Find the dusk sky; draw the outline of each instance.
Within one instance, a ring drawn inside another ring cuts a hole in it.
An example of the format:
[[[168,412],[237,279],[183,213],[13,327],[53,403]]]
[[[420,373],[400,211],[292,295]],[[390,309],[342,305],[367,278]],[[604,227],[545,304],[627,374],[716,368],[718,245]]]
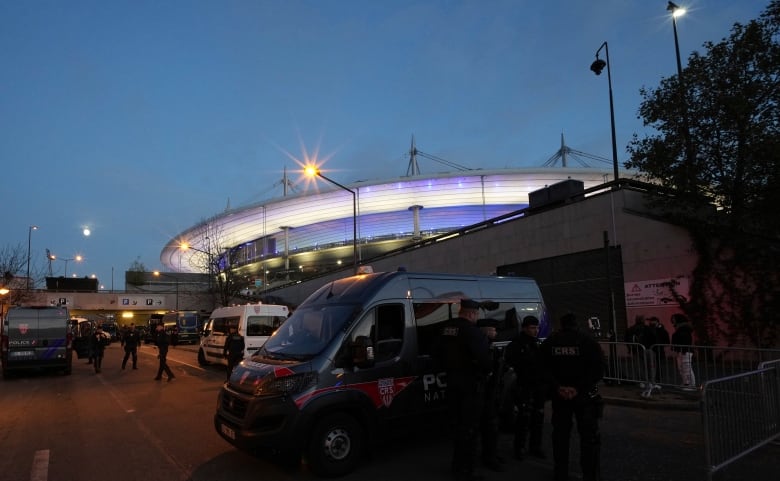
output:
[[[0,246],[27,248],[29,225],[40,227],[30,235],[33,271],[46,272],[46,248],[62,259],[83,255],[84,262],[68,262],[68,275],[96,275],[105,289],[124,289],[124,273],[136,259],[150,270],[161,269],[160,252],[169,240],[200,221],[226,209],[281,196],[283,168],[295,182],[301,169],[288,154],[300,159],[305,151],[329,158],[322,170],[339,183],[405,176],[411,135],[421,151],[473,169],[539,167],[559,149],[562,132],[570,148],[611,159],[609,92],[606,72],[597,78],[588,68],[604,40],[609,44],[619,159],[624,160],[631,135],[648,133],[637,116],[641,87],[656,87],[662,79],[676,74],[674,38],[666,0],[427,1],[101,0],[8,0],[0,2],[0,138],[2,222]],[[729,36],[732,24],[757,18],[770,0],[679,0],[689,11],[677,21],[683,67],[690,52]],[[446,166],[419,159],[424,175],[446,171]],[[64,275],[65,262],[53,262],[54,275]],[[611,167],[591,160],[593,167]]]

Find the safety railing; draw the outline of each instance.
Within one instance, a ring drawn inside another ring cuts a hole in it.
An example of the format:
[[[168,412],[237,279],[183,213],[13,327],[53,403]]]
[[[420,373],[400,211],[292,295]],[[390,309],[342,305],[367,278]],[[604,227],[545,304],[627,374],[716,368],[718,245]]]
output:
[[[712,481],[714,473],[764,445],[780,437],[780,360],[761,362],[761,367],[753,371],[707,381],[702,386],[702,410],[704,433],[704,441],[708,478]]]
[[[632,383],[663,386],[694,390],[699,388],[707,381],[756,370],[761,363],[780,360],[780,349],[765,349],[741,347],[703,346],[689,346],[669,344],[655,344],[649,348],[637,343],[606,341],[599,341],[606,359],[606,372],[604,378],[607,383]]]

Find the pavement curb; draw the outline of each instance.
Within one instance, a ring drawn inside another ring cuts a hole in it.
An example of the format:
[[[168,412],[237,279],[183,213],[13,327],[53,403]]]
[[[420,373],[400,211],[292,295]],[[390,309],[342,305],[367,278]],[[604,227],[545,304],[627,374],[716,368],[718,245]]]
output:
[[[653,399],[654,398],[647,399],[639,397],[636,399],[622,397],[602,396],[606,404],[652,410],[666,410],[689,411],[701,411],[701,402],[694,400],[671,400]]]

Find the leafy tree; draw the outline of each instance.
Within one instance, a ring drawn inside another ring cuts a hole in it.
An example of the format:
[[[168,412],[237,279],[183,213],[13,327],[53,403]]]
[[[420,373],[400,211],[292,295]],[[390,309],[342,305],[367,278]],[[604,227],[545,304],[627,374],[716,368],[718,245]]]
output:
[[[649,179],[677,190],[676,194],[664,203],[669,217],[689,227],[700,262],[692,275],[691,300],[681,300],[681,306],[694,321],[699,338],[710,342],[722,337],[733,341],[745,335],[757,345],[773,345],[777,339],[777,327],[773,321],[780,307],[780,217],[774,211],[780,200],[780,1],[773,0],[759,18],[744,25],[735,23],[729,37],[717,43],[706,42],[704,54],[692,53],[681,78],[664,78],[656,89],[642,88],[639,115],[656,132],[641,139],[636,134],[627,149],[631,156],[625,167],[636,169]],[[702,218],[702,202],[717,206],[717,210]],[[692,156],[685,149],[689,140]]]

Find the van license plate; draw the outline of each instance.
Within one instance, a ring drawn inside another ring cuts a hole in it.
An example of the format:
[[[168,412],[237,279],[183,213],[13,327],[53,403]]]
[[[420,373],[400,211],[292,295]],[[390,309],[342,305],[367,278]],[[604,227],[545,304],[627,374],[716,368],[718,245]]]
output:
[[[235,431],[231,428],[223,424],[221,426],[221,432],[227,437],[231,439],[235,440]]]
[[[9,353],[9,357],[24,357],[26,358],[31,357],[35,357],[35,352],[33,351],[12,351]]]

